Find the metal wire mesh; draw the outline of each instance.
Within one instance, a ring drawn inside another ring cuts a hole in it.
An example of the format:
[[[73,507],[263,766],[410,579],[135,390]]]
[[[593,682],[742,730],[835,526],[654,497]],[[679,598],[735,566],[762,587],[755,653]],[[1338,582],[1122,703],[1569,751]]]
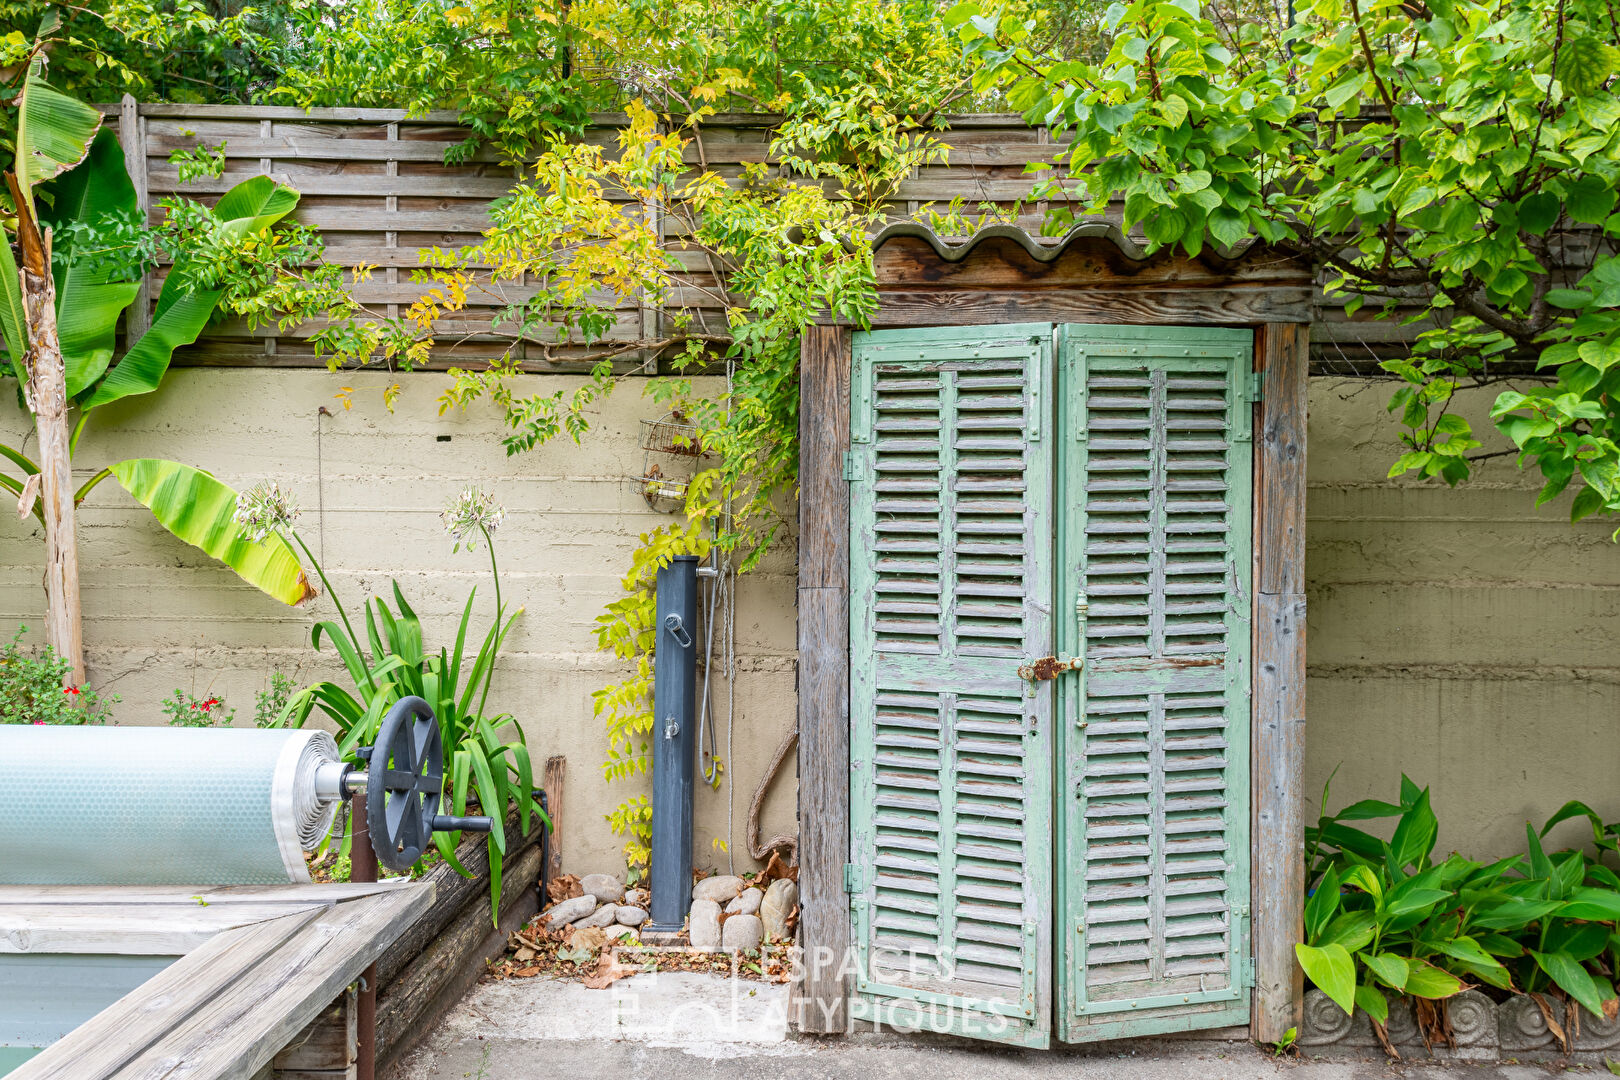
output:
[[[701,444],[697,425],[686,422],[680,414],[672,413],[658,420],[642,420],[642,448],[647,451],[682,456],[697,457],[705,452]]]

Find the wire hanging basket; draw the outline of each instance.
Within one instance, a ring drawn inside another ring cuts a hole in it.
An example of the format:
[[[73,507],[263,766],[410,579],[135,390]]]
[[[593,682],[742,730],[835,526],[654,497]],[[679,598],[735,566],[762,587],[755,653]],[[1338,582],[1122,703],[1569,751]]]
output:
[[[699,430],[696,424],[690,423],[680,411],[674,411],[657,420],[642,420],[642,447],[644,451],[688,457],[698,457],[705,453],[699,437]]]
[[[690,481],[684,479],[664,477],[652,475],[630,478],[639,485],[642,496],[650,508],[661,513],[673,513],[685,506]]]
[[[673,411],[656,420],[642,420],[643,469],[640,475],[626,477],[634,484],[650,508],[661,513],[673,513],[684,508],[691,481],[689,476],[671,476],[661,467],[658,455],[666,455],[678,458],[697,459],[706,452],[702,446],[697,425],[689,422],[683,412]]]

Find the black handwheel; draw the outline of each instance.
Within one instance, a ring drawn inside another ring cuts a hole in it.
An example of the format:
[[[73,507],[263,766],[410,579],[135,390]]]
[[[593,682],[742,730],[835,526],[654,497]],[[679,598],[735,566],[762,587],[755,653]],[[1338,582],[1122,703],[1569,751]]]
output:
[[[406,872],[419,860],[430,841],[442,796],[444,768],[442,739],[437,719],[426,701],[416,696],[401,699],[382,720],[368,766],[366,818],[375,854],[382,865],[396,872]]]

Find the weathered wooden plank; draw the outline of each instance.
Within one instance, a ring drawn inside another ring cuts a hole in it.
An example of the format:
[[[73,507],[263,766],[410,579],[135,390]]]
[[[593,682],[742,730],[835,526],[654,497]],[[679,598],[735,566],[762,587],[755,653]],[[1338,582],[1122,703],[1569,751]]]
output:
[[[1267,326],[1260,333],[1258,347],[1266,382],[1256,431],[1257,487],[1264,514],[1264,527],[1255,535],[1259,569],[1256,587],[1259,592],[1286,595],[1305,593],[1305,531],[1308,325]]]
[[[303,196],[327,196],[441,198],[446,200],[495,199],[509,193],[515,184],[511,177],[485,176],[458,176],[447,170],[441,175],[360,175],[330,172],[323,175],[304,174],[294,177],[273,165],[269,174],[297,189]],[[230,169],[220,177],[203,177],[181,184],[174,168],[153,165],[147,175],[152,192],[177,194],[192,197],[208,194],[221,194],[233,186],[259,173],[260,169]]]
[[[264,1065],[381,954],[398,933],[431,904],[432,886],[417,883],[386,893],[338,904],[318,915],[242,977],[171,1025],[165,1034],[122,1067],[119,1080],[197,1080],[249,1076]]]
[[[310,910],[314,905],[308,902],[202,905],[193,900],[183,903],[129,905],[113,904],[8,904],[0,907],[0,953],[108,953],[165,956],[185,955],[222,931],[256,922]]]
[[[423,878],[434,886],[435,898],[432,907],[415,921],[388,949],[378,962],[378,985],[385,989],[413,958],[469,905],[488,912],[489,863],[488,846],[484,835],[472,834],[457,849],[457,858],[473,876],[465,878],[446,862],[438,864]],[[523,881],[518,868],[525,853],[539,843],[542,829],[537,820],[531,818],[531,832],[523,836],[515,811],[506,822],[506,856],[503,862],[503,879],[510,889],[532,886],[533,878]]]
[[[336,1078],[354,1066],[358,1045],[357,1002],[358,990],[352,986],[276,1054],[272,1064],[276,1074],[283,1080],[302,1074]]]
[[[226,155],[231,158],[311,159],[353,161],[388,161],[443,162],[445,152],[459,144],[453,142],[401,140],[397,142],[344,138],[335,133],[238,138],[227,138]],[[210,133],[200,132],[194,136],[171,135],[152,135],[147,141],[147,155],[165,158],[175,150],[190,150],[208,139]],[[483,162],[499,161],[499,155],[492,149],[484,148],[467,160]]]
[[[564,810],[566,767],[566,758],[560,754],[548,758],[545,764],[543,776],[543,788],[547,802],[548,813],[552,822],[547,864],[540,875],[540,887],[562,873],[562,817]]]
[[[125,94],[120,104],[119,121],[119,141],[124,152],[126,168],[135,191],[137,207],[144,211],[150,206],[145,141],[145,122],[139,114],[137,102],[131,95]],[[126,341],[137,342],[150,325],[150,286],[144,279],[134,301],[125,311]]]
[[[307,911],[222,932],[148,981],[136,992],[126,996],[8,1075],[11,1080],[93,1080],[114,1075],[123,1065],[167,1035],[175,1023],[223,993],[302,930],[322,916],[324,908],[312,908]]]
[[[846,329],[818,326],[805,329],[801,342],[800,396],[800,491],[799,588],[847,588],[849,556],[848,488],[843,476],[843,454],[849,448],[850,420],[850,335]]]
[[[413,884],[403,879],[393,879],[384,882],[297,885],[117,886],[91,885],[21,885],[0,887],[0,911],[6,905],[133,905],[170,904],[195,907],[222,904],[264,904],[303,903],[324,906],[372,895],[411,888]]]
[[[540,873],[540,851],[531,845],[511,868],[511,887],[503,893],[499,926],[494,926],[487,904],[472,902],[381,991],[377,1007],[376,1032],[378,1075],[388,1075],[392,1064],[418,1040],[430,1032],[445,1010],[459,1000],[486,970],[486,965],[504,952],[508,935],[523,925],[538,909],[538,895],[533,883]]]
[[[1309,327],[1297,325],[1264,326],[1259,341],[1260,366],[1267,372],[1255,443],[1257,476],[1256,601],[1253,779],[1255,799],[1253,849],[1253,933],[1255,953],[1254,1038],[1273,1043],[1300,1023],[1304,984],[1292,948],[1301,938],[1305,882],[1302,843],[1305,749],[1305,466]]]
[[[984,291],[952,290],[886,290],[880,293],[880,307],[871,321],[872,328],[975,325],[1033,321],[1142,324],[1243,325],[1308,322],[1311,309],[1311,291],[1307,288],[1265,286],[1211,290],[1096,288],[1064,290],[1001,289]]]
[[[801,339],[800,402],[800,543],[798,605],[799,680],[798,684],[801,940],[805,956],[803,978],[794,990],[795,1020],[801,1032],[838,1033],[847,1031],[849,983],[846,973],[852,938],[843,871],[849,850],[849,500],[841,462],[849,444],[851,343],[847,329],[819,325],[805,330]]]

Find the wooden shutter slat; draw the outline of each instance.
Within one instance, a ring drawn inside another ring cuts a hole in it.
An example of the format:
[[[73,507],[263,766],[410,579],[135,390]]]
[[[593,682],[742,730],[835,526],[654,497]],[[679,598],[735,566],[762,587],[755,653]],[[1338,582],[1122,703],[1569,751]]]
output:
[[[1060,756],[1065,796],[1062,830],[1059,1037],[1072,1042],[1243,1023],[1249,1015],[1242,960],[1247,950],[1247,776],[1250,466],[1246,456],[1246,378],[1253,352],[1248,332],[1173,328],[1064,326],[1059,379],[1068,387],[1060,430],[1064,483],[1085,497],[1066,499],[1060,539],[1058,610],[1085,614],[1058,628],[1061,649],[1085,654],[1083,673],[1060,689]]]
[[[859,973],[854,1011],[856,1018],[1034,1046],[1046,1046],[1050,1030],[1051,762],[1050,692],[1027,699],[1016,667],[1044,651],[1050,640],[1051,442],[1039,440],[1040,382],[1052,329],[1042,326],[856,335],[854,383],[874,390],[854,400],[873,436],[851,491],[852,861],[862,880],[852,899]]]

